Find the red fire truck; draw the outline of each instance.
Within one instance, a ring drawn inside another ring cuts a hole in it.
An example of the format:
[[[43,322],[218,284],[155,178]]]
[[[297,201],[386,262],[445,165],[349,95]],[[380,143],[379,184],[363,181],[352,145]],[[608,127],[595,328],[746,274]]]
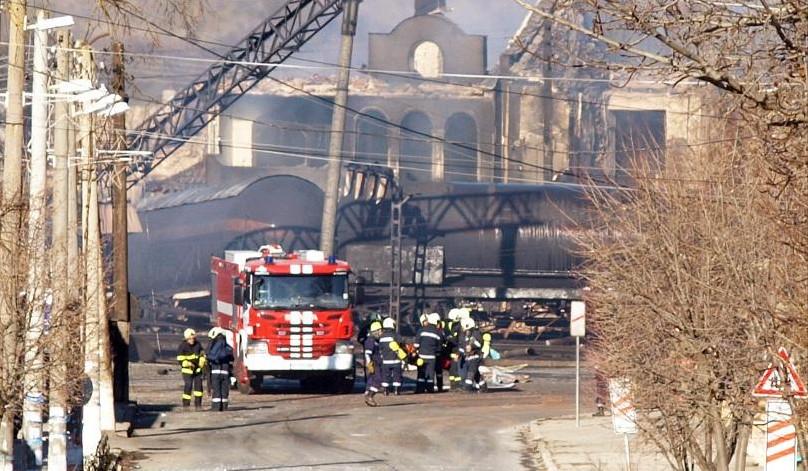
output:
[[[264,246],[258,251],[226,251],[224,259],[213,256],[211,264],[213,324],[232,331],[235,361],[234,373],[239,391],[248,395],[262,388],[265,376],[288,379],[299,379],[304,388],[326,389],[335,392],[350,392],[354,384],[355,370],[352,338],[354,327],[348,278],[351,270],[349,264],[333,257],[325,258],[323,252],[310,250],[286,254],[276,245]]]

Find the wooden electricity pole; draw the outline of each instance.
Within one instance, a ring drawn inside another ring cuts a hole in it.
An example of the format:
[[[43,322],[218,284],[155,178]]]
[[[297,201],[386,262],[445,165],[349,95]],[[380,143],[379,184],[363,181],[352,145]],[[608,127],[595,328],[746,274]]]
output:
[[[88,458],[96,454],[98,445],[101,440],[101,407],[99,341],[101,333],[99,326],[99,290],[103,282],[99,273],[100,259],[100,235],[98,205],[98,190],[95,157],[95,135],[93,127],[93,117],[89,114],[81,114],[79,128],[82,152],[82,225],[84,244],[85,278],[84,303],[85,310],[84,329],[85,373],[92,385],[91,394],[83,407],[82,434],[83,456]],[[78,57],[81,65],[81,78],[93,82],[95,77],[94,64],[90,47],[83,45]]]
[[[2,329],[2,351],[0,351],[0,367],[3,384],[11,384],[11,375],[17,370],[18,354],[18,330],[16,326],[16,298],[18,291],[18,244],[21,218],[22,182],[22,162],[24,143],[23,101],[25,56],[25,37],[24,24],[27,4],[25,0],[10,0],[6,3],[9,22],[9,35],[7,77],[7,99],[5,133],[5,153],[3,165],[2,198],[3,211],[0,221],[0,274],[3,278],[3,285],[0,289],[0,329]],[[0,423],[0,463],[4,469],[11,469],[13,461],[13,432],[14,416],[7,404],[0,404],[2,419]]]
[[[128,266],[127,181],[127,164],[123,155],[117,155],[113,168],[112,191],[112,205],[113,219],[112,230],[114,266],[113,281],[113,308],[110,329],[113,357],[114,395],[116,402],[129,402],[129,376],[128,372],[129,360],[128,356],[130,323],[128,280]],[[113,60],[111,91],[125,99],[125,71],[123,59],[124,47],[122,43],[115,41],[112,46]],[[118,113],[113,118],[115,144],[113,148],[120,151],[126,151],[126,122],[124,113]]]
[[[342,33],[339,61],[339,69],[336,93],[333,110],[329,148],[327,181],[326,183],[321,231],[320,248],[327,256],[335,255],[335,248],[336,216],[338,205],[344,135],[350,77],[350,71],[354,40],[357,24],[359,4],[361,0],[346,0],[343,14]]]
[[[44,307],[45,289],[45,272],[42,268],[46,251],[45,221],[47,216],[46,197],[48,126],[49,128],[47,95],[49,70],[47,62],[48,48],[48,32],[42,28],[34,28],[34,37],[31,112],[31,143],[29,173],[29,196],[27,230],[27,259],[28,271],[26,292],[26,327],[24,347],[24,387],[22,433],[33,455],[33,467],[40,468],[43,462],[43,431],[42,427],[43,405],[45,401],[44,352],[42,344],[45,319]],[[37,26],[46,20],[46,12],[39,10],[36,17]]]
[[[63,471],[67,469],[66,452],[67,448],[66,429],[66,416],[68,395],[67,376],[68,356],[71,350],[67,346],[71,341],[68,316],[69,294],[72,270],[68,260],[68,246],[69,234],[76,229],[70,227],[68,217],[69,194],[76,189],[69,186],[69,158],[70,106],[67,101],[57,100],[54,104],[54,164],[52,182],[53,194],[52,250],[53,254],[51,267],[53,293],[52,316],[53,330],[51,334],[56,340],[51,343],[51,370],[49,410],[48,471]],[[56,60],[57,64],[56,79],[65,82],[70,80],[70,32],[60,30],[57,34]]]

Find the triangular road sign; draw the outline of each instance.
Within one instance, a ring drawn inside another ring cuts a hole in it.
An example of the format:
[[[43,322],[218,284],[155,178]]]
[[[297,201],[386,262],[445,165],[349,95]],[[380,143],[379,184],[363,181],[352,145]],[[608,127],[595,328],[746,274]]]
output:
[[[785,385],[789,386],[791,395],[796,398],[804,398],[808,397],[808,390],[798,374],[785,348],[781,347],[778,351],[778,355],[786,366],[786,373],[783,379],[778,365],[770,364],[768,368],[756,385],[752,393],[755,397],[775,397],[782,398],[784,395]]]

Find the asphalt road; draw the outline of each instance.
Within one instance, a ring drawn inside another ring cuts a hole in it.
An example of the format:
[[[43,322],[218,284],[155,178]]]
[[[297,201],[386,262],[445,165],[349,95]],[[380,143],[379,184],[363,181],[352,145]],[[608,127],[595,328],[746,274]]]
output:
[[[379,397],[380,407],[370,408],[363,403],[358,383],[355,394],[343,395],[304,394],[298,391],[296,382],[266,381],[269,391],[258,395],[244,396],[234,391],[231,396],[231,410],[221,413],[207,411],[183,413],[175,409],[180,397],[181,381],[176,367],[162,375],[158,373],[165,365],[132,364],[132,395],[141,408],[134,436],[128,439],[116,438],[111,445],[128,450],[133,470],[244,470],[307,469],[326,470],[347,469],[370,470],[503,470],[536,469],[529,442],[522,435],[521,426],[535,419],[574,413],[574,370],[568,368],[547,370],[534,367],[527,369],[534,379],[515,390],[480,394],[447,393],[434,395],[414,395],[409,392],[397,397]]]

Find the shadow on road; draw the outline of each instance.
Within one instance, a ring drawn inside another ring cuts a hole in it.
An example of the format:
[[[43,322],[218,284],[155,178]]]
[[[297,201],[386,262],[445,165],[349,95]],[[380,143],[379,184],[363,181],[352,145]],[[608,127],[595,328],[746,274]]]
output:
[[[149,438],[154,437],[176,435],[202,432],[224,430],[250,427],[255,426],[278,424],[312,420],[316,420],[345,417],[350,414],[332,414],[330,415],[323,415],[262,421],[240,424],[223,425],[197,428],[189,427],[165,431],[160,433],[137,435],[140,437]]]
[[[284,469],[307,468],[307,469],[312,468],[334,466],[365,465],[385,463],[385,460],[372,459],[370,460],[342,461],[295,465],[280,465],[268,467],[233,468],[227,468],[231,471],[247,471]]]
[[[163,413],[172,411],[176,408],[174,405],[160,404],[139,404],[137,410],[133,427],[136,429],[148,429],[153,427],[155,423],[159,420]]]

